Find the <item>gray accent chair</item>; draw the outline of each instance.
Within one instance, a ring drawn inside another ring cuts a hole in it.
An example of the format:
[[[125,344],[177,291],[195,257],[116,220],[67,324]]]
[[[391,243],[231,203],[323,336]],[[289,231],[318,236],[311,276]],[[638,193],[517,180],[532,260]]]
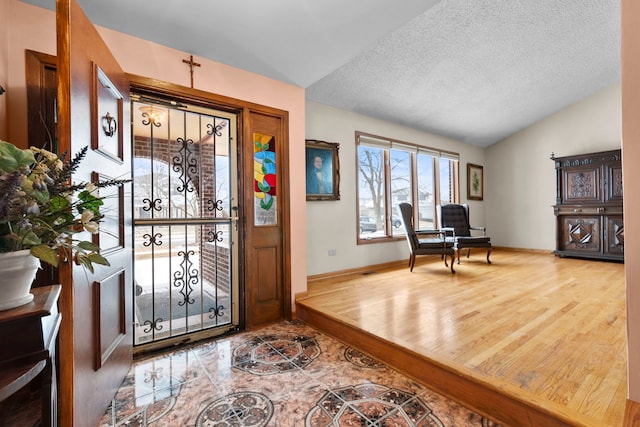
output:
[[[413,208],[411,204],[407,203],[400,203],[398,207],[409,248],[410,255],[409,262],[410,271],[412,271],[415,264],[415,259],[417,255],[440,255],[447,267],[447,256],[451,256],[451,273],[455,273],[454,266],[455,253],[454,242],[445,239],[445,233],[438,230],[415,230],[413,220]]]

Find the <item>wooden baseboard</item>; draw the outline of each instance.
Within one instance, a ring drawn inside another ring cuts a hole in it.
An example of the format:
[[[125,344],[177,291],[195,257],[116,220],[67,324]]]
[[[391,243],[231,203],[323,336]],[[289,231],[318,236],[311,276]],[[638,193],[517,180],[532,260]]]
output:
[[[539,249],[519,248],[499,246],[493,246],[492,248],[492,252],[498,250],[496,251],[513,252],[524,252],[542,254],[553,254],[553,249]]]
[[[305,292],[300,292],[295,294],[294,296],[294,300],[297,301],[307,298],[309,294],[306,290]]]
[[[359,274],[370,271],[377,271],[381,269],[390,268],[396,268],[400,266],[407,265],[408,260],[400,260],[386,263],[371,265],[343,270],[328,272],[315,275],[307,276],[307,280],[308,282],[316,280],[320,280],[335,277],[352,274]]]
[[[336,271],[307,276],[307,282],[342,276],[352,274],[360,274],[372,271],[378,271],[387,268],[396,268],[409,265],[407,259],[378,264],[371,265]],[[505,252],[525,252],[541,254],[553,254],[553,250],[537,249],[515,248],[511,247],[493,246],[491,251],[494,255],[496,251]],[[424,263],[441,262],[437,257],[417,257],[416,262],[416,266]]]
[[[625,411],[624,422],[623,427],[635,427],[640,426],[640,403],[627,399],[625,407]]]

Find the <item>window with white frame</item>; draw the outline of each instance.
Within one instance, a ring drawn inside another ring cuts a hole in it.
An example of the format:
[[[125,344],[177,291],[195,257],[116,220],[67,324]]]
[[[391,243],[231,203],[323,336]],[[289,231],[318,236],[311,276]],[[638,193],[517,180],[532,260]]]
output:
[[[458,154],[450,152],[399,141],[356,131],[358,182],[358,241],[364,243],[401,236],[404,232],[397,207],[399,203],[408,202],[414,206],[415,224],[416,229],[435,229],[436,205],[457,202],[459,191]]]

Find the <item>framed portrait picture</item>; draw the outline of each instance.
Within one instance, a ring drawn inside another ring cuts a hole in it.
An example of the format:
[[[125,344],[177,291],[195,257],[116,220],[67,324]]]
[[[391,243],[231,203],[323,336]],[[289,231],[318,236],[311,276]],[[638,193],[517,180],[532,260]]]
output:
[[[484,180],[483,173],[483,166],[467,163],[467,199],[472,200],[483,200],[483,184]]]
[[[339,144],[314,140],[306,140],[306,200],[310,201],[333,200],[339,200],[339,161],[338,152]]]

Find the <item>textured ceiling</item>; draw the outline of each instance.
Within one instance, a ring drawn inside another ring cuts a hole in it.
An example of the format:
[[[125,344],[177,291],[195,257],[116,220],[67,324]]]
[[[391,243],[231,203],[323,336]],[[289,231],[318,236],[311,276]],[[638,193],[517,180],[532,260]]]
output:
[[[487,146],[599,90],[620,80],[620,0],[316,0],[167,0],[159,2],[124,0],[95,1],[79,0],[87,15],[96,24],[191,53],[196,57],[207,58],[306,88],[307,99],[414,127],[481,146]],[[53,9],[54,0],[22,0],[29,3]]]
[[[488,1],[443,0],[426,12],[380,40],[348,63],[309,87],[306,95],[308,99],[419,128],[481,146],[489,145],[598,90],[620,80],[619,1],[581,0]]]

